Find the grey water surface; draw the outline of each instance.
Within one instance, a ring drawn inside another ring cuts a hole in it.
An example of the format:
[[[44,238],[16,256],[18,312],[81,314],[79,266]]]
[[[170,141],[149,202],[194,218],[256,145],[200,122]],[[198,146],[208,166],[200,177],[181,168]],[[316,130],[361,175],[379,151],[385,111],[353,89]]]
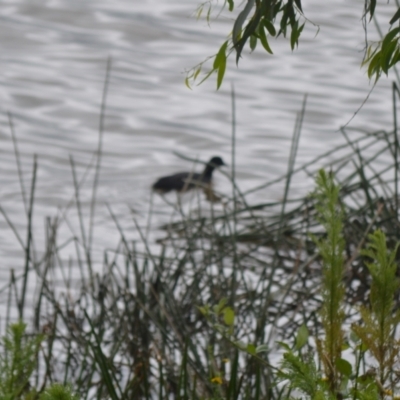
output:
[[[74,160],[78,180],[82,177],[97,148],[100,107],[108,57],[112,58],[104,125],[103,150],[97,200],[93,246],[100,262],[104,248],[114,248],[120,237],[105,203],[110,205],[130,239],[139,238],[132,219],[132,210],[142,227],[146,224],[152,182],[160,175],[193,168],[193,163],[180,159],[174,152],[205,161],[218,154],[231,165],[231,82],[236,92],[236,176],[239,187],[244,191],[286,173],[293,128],[305,94],[308,98],[297,163],[305,162],[342,141],[338,128],[349,121],[373,88],[361,66],[365,44],[362,22],[363,2],[354,0],[323,2],[319,0],[304,0],[304,12],[309,20],[297,51],[291,52],[288,41],[281,38],[270,42],[275,54],[271,56],[258,49],[252,54],[246,49],[238,67],[230,60],[224,84],[218,92],[214,77],[190,91],[184,84],[185,72],[217,51],[232,29],[233,16],[225,12],[209,24],[203,19],[195,20],[197,1],[172,0],[4,0],[0,8],[0,153],[0,204],[25,242],[27,224],[7,112],[12,114],[27,195],[29,191],[34,153],[38,158],[38,171],[34,210],[35,243],[39,258],[45,239],[45,218],[63,210],[74,196],[70,157]],[[391,80],[383,77],[349,126],[367,130],[390,129],[392,123]],[[8,283],[11,267],[20,273],[23,267],[23,249],[5,219],[0,217],[0,283]],[[80,192],[87,236],[93,177],[93,168]],[[81,234],[75,206],[68,211],[71,225],[63,224],[64,237]],[[269,189],[255,193],[252,201],[280,200],[283,192]],[[394,4],[379,4],[379,20],[384,28],[396,8]],[[230,182],[221,174],[216,174],[217,189],[222,193],[230,191]],[[161,214],[171,211],[166,203],[156,196],[153,207]],[[310,190],[308,182],[293,182],[294,190]],[[369,40],[379,39],[373,24],[369,24]],[[152,221],[154,227],[163,219],[156,213]]]

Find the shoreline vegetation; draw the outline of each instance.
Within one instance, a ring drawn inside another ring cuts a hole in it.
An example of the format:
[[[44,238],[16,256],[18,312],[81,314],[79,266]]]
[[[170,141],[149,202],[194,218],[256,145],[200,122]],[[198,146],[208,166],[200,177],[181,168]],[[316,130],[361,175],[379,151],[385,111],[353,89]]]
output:
[[[46,242],[40,259],[33,255],[35,190],[37,170],[41,163],[35,156],[30,188],[24,188],[16,139],[10,115],[10,124],[28,222],[26,240],[21,238],[4,209],[0,211],[24,249],[25,258],[23,275],[17,276],[11,271],[10,282],[1,289],[8,299],[6,316],[2,320],[2,328],[7,327],[0,359],[0,397],[7,399],[257,399],[388,399],[399,398],[399,361],[400,345],[396,333],[400,318],[398,307],[399,286],[397,245],[400,237],[399,210],[399,151],[397,118],[392,131],[362,132],[342,127],[343,144],[301,166],[295,164],[305,106],[305,101],[295,126],[287,175],[243,194],[235,181],[235,165],[232,161],[232,196],[223,198],[223,207],[209,203],[206,210],[198,209],[161,228],[162,237],[156,246],[146,240],[147,233],[134,221],[143,243],[131,243],[110,206],[110,214],[120,235],[120,244],[113,250],[105,249],[101,269],[93,264],[93,236],[97,186],[101,163],[103,124],[108,77],[106,79],[100,122],[99,146],[93,164],[94,176],[89,225],[85,226],[80,196],[81,180],[77,175],[72,156],[70,162],[74,181],[75,197],[72,203],[79,218],[80,233],[61,243],[57,232],[63,216],[48,219]],[[275,184],[284,184],[283,200],[276,203],[249,204],[246,197]],[[315,188],[302,198],[289,199],[291,180],[315,179]],[[66,259],[63,251],[68,245],[75,250],[75,256]],[[235,154],[235,121],[232,125],[232,160]]]

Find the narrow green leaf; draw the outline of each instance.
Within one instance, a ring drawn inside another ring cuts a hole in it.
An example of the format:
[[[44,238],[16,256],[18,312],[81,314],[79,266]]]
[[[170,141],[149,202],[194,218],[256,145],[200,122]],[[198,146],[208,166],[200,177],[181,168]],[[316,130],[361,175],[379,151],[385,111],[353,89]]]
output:
[[[267,344],[265,344],[257,346],[256,351],[257,354],[262,352],[266,352],[270,349],[269,348]]]
[[[297,25],[298,25],[297,20],[296,22],[292,28],[290,42],[292,52],[293,51],[297,41],[298,36],[297,35],[297,30],[298,32]]]
[[[222,83],[224,76],[226,68],[226,56],[225,58],[220,64],[219,69],[218,67],[217,82],[217,90],[219,89]]]
[[[301,12],[303,12],[301,2],[301,0],[294,0],[296,5]],[[377,0],[373,0],[371,1],[375,1]]]
[[[308,341],[309,333],[307,328],[305,324],[302,324],[299,329],[297,333],[297,335],[295,345],[296,350],[300,350],[307,342]]]
[[[213,66],[214,69],[218,69],[221,62],[226,62],[226,50],[228,43],[228,41],[225,41],[220,48],[216,56],[214,61]],[[226,305],[226,299],[223,299],[225,302]]]
[[[378,51],[372,59],[369,64],[368,71],[368,76],[371,80],[371,77],[376,73],[378,78],[380,71],[380,67],[381,51]]]
[[[238,349],[236,349],[234,358],[231,367],[231,372],[228,386],[226,396],[226,400],[235,399],[237,398],[237,380],[239,376],[238,371],[239,357],[239,353]]]
[[[283,36],[286,37],[287,27],[287,23],[289,16],[287,4],[285,4],[281,9],[281,10],[283,14],[280,23],[280,32],[277,34],[283,33]]]
[[[392,18],[389,23],[390,23],[391,26],[394,22],[396,22],[400,17],[400,8],[399,8]]]
[[[204,5],[202,5],[198,8],[197,12],[196,19],[200,19],[201,15],[203,11]]]
[[[386,75],[388,74],[389,65],[392,58],[395,52],[397,45],[397,39],[390,42],[386,47],[384,51],[382,48],[382,52],[381,63],[380,61],[381,68]]]
[[[290,346],[287,344],[283,342],[279,341],[275,342],[278,344],[285,349],[285,350],[290,351]]]
[[[188,89],[192,90],[192,89],[189,82],[190,78],[187,76],[185,79],[185,85],[186,85]]]
[[[231,326],[234,324],[234,320],[235,316],[234,312],[231,307],[226,307],[224,310],[224,321],[226,325]]]
[[[208,79],[211,75],[213,73],[217,70],[215,69],[211,69],[206,75],[199,83],[197,86],[201,85],[204,81]]]
[[[297,44],[298,47],[298,40],[300,36],[305,24],[301,25],[298,29],[297,27],[298,25],[298,21],[296,21],[296,22],[292,28],[291,37],[291,49],[294,50],[294,48]]]
[[[383,40],[381,48],[383,52],[384,50],[400,31],[400,27],[398,27],[388,32]]]
[[[229,7],[229,11],[233,11],[234,7],[234,3],[233,0],[227,0]]]
[[[273,54],[273,53],[269,45],[265,32],[263,27],[261,26],[259,30],[259,34],[261,43],[264,48],[268,53]]]
[[[239,40],[243,25],[255,3],[255,0],[248,0],[246,5],[242,11],[239,14],[234,24],[232,34],[232,39],[235,46]]]
[[[209,24],[210,21],[211,13],[211,9],[212,9],[211,5],[210,5],[208,10],[206,19]]]
[[[370,5],[369,9],[370,15],[370,20],[371,20],[374,14],[376,6],[376,0],[370,0]]]
[[[395,53],[396,54],[394,54],[390,63],[389,68],[391,68],[397,63],[400,61],[400,52],[398,46]]]
[[[201,66],[199,66],[196,70],[193,76],[193,80],[196,80],[197,77],[201,71]]]
[[[255,50],[257,43],[257,36],[253,35],[251,35],[250,38],[250,48],[253,52]]]
[[[276,35],[276,30],[274,26],[269,20],[265,19],[263,19],[263,23],[265,27],[271,36],[275,37]]]

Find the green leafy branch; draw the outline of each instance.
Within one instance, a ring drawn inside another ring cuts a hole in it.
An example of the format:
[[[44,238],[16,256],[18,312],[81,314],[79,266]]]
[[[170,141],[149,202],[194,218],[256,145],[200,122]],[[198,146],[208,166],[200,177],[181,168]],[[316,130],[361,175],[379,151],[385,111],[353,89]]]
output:
[[[290,45],[292,50],[298,46],[299,39],[306,22],[300,24],[300,19],[303,15],[302,9],[301,0],[248,0],[242,10],[238,15],[234,23],[231,38],[224,42],[215,56],[210,57],[190,70],[188,71],[185,81],[186,86],[190,88],[199,76],[203,66],[210,58],[214,58],[213,67],[205,75],[198,84],[202,83],[214,73],[217,73],[217,90],[221,86],[226,70],[227,59],[232,52],[236,52],[236,63],[238,63],[245,45],[249,42],[251,51],[254,51],[259,41],[266,52],[274,54],[268,40],[268,36],[275,37],[282,35],[287,38],[290,30]],[[229,11],[233,11],[235,6],[234,0],[228,0],[223,4],[228,5]],[[205,3],[198,8],[197,17],[201,17]],[[207,22],[210,18],[211,8],[210,5],[207,14]],[[278,31],[275,26],[280,17]]]
[[[245,46],[249,43],[250,50],[254,51],[259,42],[267,54],[273,54],[269,41],[269,37],[277,37],[281,35],[289,38],[292,51],[297,47],[307,19],[304,15],[301,0],[248,0],[241,4],[242,8],[234,22],[230,38],[222,44],[217,53],[191,69],[187,73],[185,81],[188,88],[199,79],[205,63],[210,59],[214,59],[213,66],[200,80],[199,85],[213,74],[217,73],[217,90],[221,86],[226,70],[227,60],[232,52],[236,52],[236,64],[238,64]],[[400,7],[389,21],[390,27],[388,33],[383,37],[381,42],[368,45],[362,65],[368,67],[367,72],[369,78],[375,77],[375,82],[384,73],[388,75],[389,70],[400,61],[400,48],[399,44],[400,34],[400,27],[394,25],[399,23],[400,17]],[[374,17],[376,9],[376,0],[365,0],[365,19],[368,14],[370,20]],[[209,6],[205,17],[210,22],[212,10],[212,2],[211,0],[198,7],[196,14],[198,19],[202,15],[206,4]],[[235,8],[235,0],[225,0],[223,8],[227,6],[231,13]]]

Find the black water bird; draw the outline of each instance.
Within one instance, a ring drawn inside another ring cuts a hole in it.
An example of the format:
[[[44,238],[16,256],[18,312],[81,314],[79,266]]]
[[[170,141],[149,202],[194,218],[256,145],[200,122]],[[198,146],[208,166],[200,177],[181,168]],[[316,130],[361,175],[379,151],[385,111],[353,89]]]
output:
[[[210,186],[212,181],[212,175],[215,168],[226,165],[223,161],[222,158],[217,156],[210,159],[202,173],[190,172],[183,172],[159,178],[152,186],[153,190],[163,194],[172,191],[182,192],[196,188],[206,188]]]

